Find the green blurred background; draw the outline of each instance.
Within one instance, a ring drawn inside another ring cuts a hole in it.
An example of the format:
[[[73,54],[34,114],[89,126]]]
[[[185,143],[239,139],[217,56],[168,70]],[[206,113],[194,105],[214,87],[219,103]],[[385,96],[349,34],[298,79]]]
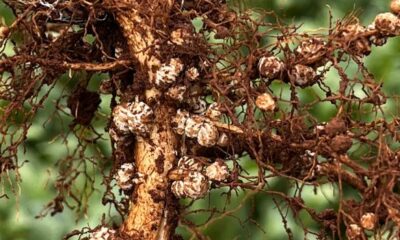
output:
[[[61,89],[71,88],[82,75],[74,74],[72,81],[63,76],[43,108],[39,111],[31,128],[25,145],[26,151],[20,151],[20,158],[29,160],[20,171],[22,179],[14,193],[8,194],[10,199],[0,198],[0,240],[12,240],[61,239],[67,232],[87,226],[94,227],[99,223],[104,212],[113,214],[109,207],[101,205],[101,197],[104,189],[101,183],[100,175],[96,177],[96,190],[90,200],[87,214],[77,214],[66,207],[63,213],[39,219],[34,219],[44,207],[56,194],[53,185],[58,169],[55,162],[68,154],[65,145],[56,136],[68,130],[68,125],[72,119],[66,116],[62,115],[63,125],[58,118],[48,121],[48,116],[54,113],[54,101],[63,94]],[[215,208],[228,210],[230,216],[219,217],[211,224],[202,229],[212,239],[288,239],[287,234],[276,206],[273,199],[265,194],[241,193],[232,196],[228,205],[225,197],[220,197],[221,190],[212,192],[209,198],[196,202],[192,209]],[[355,9],[359,14],[361,22],[366,25],[370,23],[378,13],[387,11],[389,1],[350,0],[249,0],[239,2],[243,8],[255,8],[273,10],[288,23],[303,23],[300,31],[308,31],[327,27],[329,19],[328,12],[331,8],[335,19],[342,18]],[[371,55],[366,58],[366,64],[378,80],[383,80],[385,93],[391,95],[400,93],[400,85],[397,81],[400,73],[400,39],[392,39],[385,46],[373,51]],[[330,185],[326,185],[314,193],[312,188],[306,186],[302,195],[307,205],[314,207],[317,211],[336,206],[337,190]],[[313,239],[312,235],[305,235],[299,222],[293,221],[292,213],[286,211],[283,204],[282,209],[287,216],[289,226],[292,230],[295,239]],[[100,113],[97,117],[96,126],[100,133],[104,132],[103,128],[106,117],[109,113],[108,107],[111,99],[103,96]],[[292,196],[294,189],[288,183],[279,179],[273,179],[268,182],[269,189],[284,192]],[[313,115],[324,121],[335,115],[335,109],[328,105],[323,105],[313,110]],[[0,7],[0,13],[5,19],[7,24],[11,23],[13,18],[9,10],[1,2]],[[99,142],[99,150],[106,156],[111,155],[107,138]],[[307,217],[299,213],[304,225],[317,231],[319,227]],[[257,169],[253,162],[248,159],[243,159],[242,163],[251,173],[256,173]],[[189,217],[195,224],[207,220],[208,214],[197,214]],[[89,88],[96,90],[101,79],[106,76],[93,76]],[[337,84],[337,74],[330,72],[327,78],[328,83],[335,88]],[[186,239],[190,239],[191,235],[185,228],[181,227],[177,229]],[[397,115],[397,109],[393,109],[389,102],[382,107]],[[301,93],[303,98],[308,98],[310,91],[319,91],[315,89],[307,89]],[[72,147],[76,145],[76,140],[71,135],[68,145]],[[1,192],[9,193],[11,189],[7,185]],[[350,66],[349,72],[355,71],[355,66]],[[348,191],[347,195],[352,198],[352,192]],[[233,5],[240,1],[231,1]]]

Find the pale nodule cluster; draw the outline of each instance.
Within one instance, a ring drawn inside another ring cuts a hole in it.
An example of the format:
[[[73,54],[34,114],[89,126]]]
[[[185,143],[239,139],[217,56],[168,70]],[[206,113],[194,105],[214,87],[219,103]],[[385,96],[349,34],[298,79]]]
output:
[[[346,234],[349,240],[353,240],[360,239],[361,233],[362,235],[362,230],[360,226],[356,224],[350,224],[347,229],[346,232]]]
[[[218,141],[219,137],[219,131],[211,122],[205,121],[200,125],[200,128],[197,135],[197,140],[199,144],[203,146],[210,147],[216,145]]]
[[[209,182],[207,178],[201,173],[192,171],[184,177],[184,179],[180,181],[174,181],[171,186],[171,189],[175,196],[179,198],[183,198],[187,197],[192,199],[196,199],[204,197],[208,192],[209,188]]]
[[[344,28],[340,28],[340,36],[341,36],[345,38],[346,42],[352,40],[350,39],[355,39],[360,35],[366,32],[367,29],[363,26],[358,23],[353,23],[355,24],[350,24],[345,26]]]
[[[194,116],[188,118],[186,121],[184,128],[184,132],[187,137],[192,138],[197,138],[199,132],[202,125],[204,121],[198,116],[194,115]]]
[[[178,162],[177,166],[179,171],[181,170],[186,171],[196,171],[201,172],[203,168],[203,164],[199,161],[198,162],[195,158],[187,156],[182,156],[178,161]]]
[[[172,121],[174,125],[174,130],[177,134],[184,135],[190,138],[196,138],[199,144],[206,147],[210,147],[216,145],[219,141],[220,134],[216,126],[212,122],[209,118],[202,116],[196,115],[192,115],[187,112],[182,110],[178,110],[177,114]],[[223,137],[226,138],[226,136]]]
[[[304,65],[300,64],[296,64],[293,68],[291,68],[288,75],[289,75],[290,80],[298,86],[305,86],[309,85],[314,82],[315,78],[316,78],[316,74],[315,70],[311,67]]]
[[[366,213],[361,217],[360,222],[361,226],[365,229],[370,230],[376,229],[375,228],[377,221],[377,216],[373,213],[370,212]]]
[[[0,26],[0,41],[1,41],[7,38],[10,34],[10,29],[6,26]]]
[[[285,67],[284,63],[278,58],[274,56],[270,56],[266,57],[265,56],[260,58],[258,65],[258,69],[261,75],[267,78],[272,79],[278,77]]]
[[[183,198],[187,197],[192,199],[196,199],[204,197],[207,193],[209,189],[209,181],[201,172],[203,168],[203,164],[192,157],[185,156],[180,158],[178,162],[177,167],[178,173],[184,176],[182,180],[174,181],[171,186],[171,190],[175,196],[179,198]]]
[[[182,72],[183,68],[184,68],[184,66],[182,62],[179,58],[173,58],[171,59],[170,60],[169,65],[174,67],[178,73]]]
[[[395,14],[387,12],[388,13],[383,13],[379,14],[375,17],[374,24],[375,27],[381,34],[389,36],[398,35],[400,32],[400,21],[399,19]]]
[[[106,227],[102,227],[96,231],[92,233],[91,234],[89,240],[109,240],[113,239],[114,234],[115,236],[116,231],[108,228]]]
[[[148,105],[143,102],[133,102],[131,103],[127,103],[121,104],[115,107],[113,111],[114,122],[119,131],[125,134],[132,133],[143,136],[148,134],[150,130],[149,127],[149,123],[151,123],[153,115],[153,111]]]
[[[179,198],[183,198],[187,197],[192,199],[196,199],[204,197],[207,193],[209,191],[210,183],[209,181],[216,181],[220,182],[226,180],[229,175],[229,170],[226,164],[222,160],[218,160],[205,168],[203,163],[199,161],[192,157],[185,156],[179,159],[176,169],[177,169],[177,173],[183,176],[183,180],[174,181],[171,186],[171,190],[175,196]]]
[[[262,95],[257,96],[255,103],[257,107],[264,111],[272,111],[274,110],[276,106],[275,102],[273,98],[270,94],[266,93],[260,94]]]
[[[317,75],[313,68],[305,65],[299,64],[295,64],[292,68],[288,69],[288,74],[291,82],[298,86],[304,87],[310,85],[315,82],[314,81]],[[258,68],[260,75],[269,79],[273,79],[279,76],[285,68],[285,64],[278,58],[274,56],[267,57],[262,57],[259,61]],[[316,40],[311,42],[305,42],[303,46],[297,49],[297,55],[302,54],[306,55],[310,54],[315,51],[321,51],[320,55],[322,56],[322,52],[324,45],[322,41],[320,46],[312,46],[312,44],[316,44],[317,42]],[[314,59],[312,63],[320,59],[315,57],[319,55],[314,55]]]
[[[300,43],[295,50],[295,53],[297,57],[302,59],[302,63],[308,64],[312,64],[319,61],[319,64],[324,64],[324,62],[320,61],[322,56],[325,54],[326,50],[326,44],[322,39],[316,38],[310,38]]]
[[[220,120],[222,114],[220,110],[219,104],[215,102],[211,104],[210,104],[204,114],[204,115],[212,120],[216,121]]]
[[[185,73],[186,77],[191,81],[196,81],[198,78],[200,74],[199,73],[198,69],[194,67],[192,67],[188,69]]]
[[[391,12],[397,15],[400,14],[400,0],[392,0],[390,6]]]
[[[342,28],[340,28],[338,37],[343,39],[344,41],[340,44],[343,44],[340,46],[346,49],[350,49],[356,54],[359,56],[363,56],[369,54],[371,50],[371,44],[368,38],[363,36],[370,29],[374,27],[369,27],[369,29],[366,28],[358,23],[354,23],[356,24],[349,24]]]
[[[219,161],[217,160],[206,168],[205,173],[207,177],[211,180],[220,182],[226,180],[229,176],[230,173],[228,167],[223,161]]]
[[[158,86],[167,86],[175,82],[177,80],[176,79],[183,69],[184,66],[181,60],[176,58],[172,58],[169,62],[168,64],[162,64],[160,68],[157,70],[155,78],[155,84]]]
[[[133,177],[135,172],[134,165],[133,163],[123,163],[120,168],[117,172],[114,178],[115,178],[116,181],[118,186],[123,190],[130,190],[133,186]]]
[[[113,121],[119,131],[125,134],[129,134],[130,132],[128,121],[128,115],[129,113],[128,104],[120,104],[122,105],[117,105],[113,110],[113,117],[114,115]]]
[[[187,87],[183,85],[178,85],[180,86],[173,86],[168,89],[166,93],[166,96],[170,98],[179,102],[182,102],[184,99],[184,94],[186,93]]]
[[[187,120],[190,118],[190,114],[186,111],[179,109],[178,108],[176,115],[173,119],[172,123],[175,125],[174,129],[177,134],[181,135],[185,134],[185,128]]]
[[[190,29],[186,28],[180,28],[173,30],[170,35],[171,42],[175,44],[180,46],[184,44],[188,44],[193,36],[193,35]]]

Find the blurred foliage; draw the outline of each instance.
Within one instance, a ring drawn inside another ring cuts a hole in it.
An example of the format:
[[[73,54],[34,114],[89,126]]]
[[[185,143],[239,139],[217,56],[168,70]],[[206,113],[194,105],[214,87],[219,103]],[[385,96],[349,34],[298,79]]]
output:
[[[54,101],[79,81],[80,73],[74,73],[71,79],[67,76],[62,77],[43,108],[37,115],[24,147],[20,152],[21,159],[28,159],[21,171],[22,179],[14,193],[8,194],[9,199],[0,198],[0,240],[39,239],[61,239],[67,232],[87,226],[93,227],[101,221],[102,213],[111,211],[108,206],[103,206],[100,201],[103,191],[101,179],[97,177],[96,190],[90,200],[88,212],[83,215],[78,214],[72,209],[65,209],[62,214],[36,219],[47,202],[55,196],[55,190],[52,184],[56,178],[58,169],[55,163],[66,154],[67,148],[56,136],[67,131],[71,119],[65,115],[48,119],[54,112]],[[311,235],[304,236],[301,224],[316,230],[318,226],[307,217],[300,216],[301,221],[294,222],[292,214],[283,204],[265,194],[249,192],[231,196],[229,205],[225,197],[220,197],[223,189],[212,193],[208,198],[197,202],[190,208],[194,210],[214,207],[225,208],[225,214],[218,217],[202,230],[213,239],[287,239],[287,234],[278,211],[283,211],[289,221],[287,224],[291,229],[295,239],[312,239]],[[240,9],[255,8],[273,11],[287,23],[301,25],[301,31],[325,30],[329,23],[329,11],[332,11],[334,19],[342,18],[351,12],[356,12],[362,23],[367,24],[372,21],[376,14],[387,10],[388,1],[350,0],[267,0],[231,0],[230,5]],[[366,64],[377,80],[384,81],[384,92],[389,95],[400,94],[400,87],[397,77],[400,73],[400,39],[391,39],[388,44],[366,57]],[[337,190],[332,184],[327,184],[315,192],[313,188],[307,186],[302,193],[305,203],[318,211],[328,208],[336,207]],[[104,132],[105,120],[109,113],[110,98],[102,96],[101,109],[95,124],[99,133]],[[322,122],[335,115],[335,110],[328,104],[321,104],[310,111]],[[293,195],[293,188],[286,181],[277,178],[268,182],[268,189]],[[317,89],[308,88],[301,91],[300,96],[304,102],[311,101],[319,94]],[[11,24],[13,16],[1,2],[0,12],[7,24]],[[331,71],[327,76],[327,84],[337,90],[337,73]],[[110,156],[109,139],[103,139],[98,147],[105,156]],[[201,223],[210,216],[206,213],[195,213],[189,219],[195,223]],[[96,76],[91,79],[91,89],[96,90],[103,76]],[[243,162],[244,167],[250,171],[256,172],[256,165],[248,159]],[[392,109],[393,104],[389,101],[382,107],[389,110],[394,115],[398,115],[398,109]],[[187,240],[192,235],[184,228],[177,229]],[[345,194],[345,198],[356,198],[350,188]],[[76,145],[75,138],[71,138],[70,146]],[[355,66],[349,66],[349,73],[355,70]],[[277,91],[281,91],[281,86],[272,86]],[[7,194],[12,189],[4,189]]]

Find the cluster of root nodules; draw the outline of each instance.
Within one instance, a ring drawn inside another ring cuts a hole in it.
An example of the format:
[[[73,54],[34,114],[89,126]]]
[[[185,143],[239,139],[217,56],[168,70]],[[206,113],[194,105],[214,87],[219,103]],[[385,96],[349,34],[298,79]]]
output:
[[[299,33],[297,26],[285,26],[266,23],[245,12],[235,14],[216,10],[209,15],[201,32],[208,38],[212,38],[211,54],[204,64],[208,66],[200,76],[201,96],[206,96],[218,105],[220,116],[211,121],[221,134],[226,134],[227,140],[221,145],[208,146],[196,144],[196,135],[187,129],[177,128],[179,134],[185,135],[186,148],[193,155],[214,159],[223,159],[230,164],[230,176],[219,183],[212,182],[211,187],[221,187],[227,191],[227,196],[231,197],[232,191],[253,190],[273,197],[282,216],[289,238],[293,237],[291,229],[286,223],[286,212],[289,208],[295,217],[301,212],[306,213],[319,224],[321,231],[313,231],[300,221],[306,235],[315,235],[321,238],[328,235],[336,236],[345,235],[350,239],[364,239],[375,234],[396,235],[400,217],[398,209],[400,200],[397,190],[399,186],[399,163],[397,146],[398,118],[388,111],[387,102],[397,98],[393,95],[385,95],[382,90],[382,83],[375,79],[364,64],[364,60],[372,51],[380,51],[375,47],[384,45],[388,39],[400,34],[400,21],[395,13],[378,14],[372,24],[364,26],[353,16],[332,23],[326,33],[312,34]],[[334,186],[339,210],[329,209],[318,212],[303,200],[303,191],[314,188],[317,193],[325,185]],[[285,180],[292,185],[294,194],[289,194],[270,188],[269,182],[276,178]],[[209,215],[234,216],[235,211],[209,209]],[[248,157],[257,164],[256,174],[252,175],[246,171]],[[319,112],[325,112],[322,106],[327,106],[332,111],[330,117],[322,116]],[[186,115],[186,124],[193,125],[194,115]],[[200,212],[189,209],[183,213],[192,216]],[[198,225],[199,229],[205,229],[213,220],[209,222]],[[327,79],[327,72],[336,74],[335,79]],[[261,19],[274,17],[274,15],[262,15]],[[207,116],[208,107],[204,107],[203,116]],[[183,222],[193,229],[193,222]],[[348,196],[349,188],[356,195]],[[180,111],[177,117],[185,119]],[[349,72],[350,66],[357,70]]]
[[[148,47],[163,61],[159,69],[154,69],[155,80],[149,81],[145,73],[133,70],[127,47],[114,16],[128,6],[109,6],[100,2],[77,1],[5,1],[17,17],[11,26],[0,26],[0,34],[3,53],[0,60],[1,77],[0,82],[1,115],[0,172],[4,176],[21,166],[16,154],[26,137],[33,118],[45,101],[61,76],[68,77],[75,72],[86,72],[74,87],[66,89],[56,102],[58,110],[53,120],[65,114],[73,118],[69,128],[79,143],[69,156],[59,161],[60,175],[55,185],[59,195],[45,208],[53,214],[60,212],[66,207],[87,209],[85,203],[91,194],[74,188],[74,182],[84,177],[89,185],[94,181],[88,170],[88,164],[102,169],[104,157],[99,149],[98,157],[87,156],[87,148],[96,146],[98,140],[104,138],[92,126],[101,100],[100,94],[112,94],[108,131],[112,144],[112,169],[103,179],[106,189],[102,204],[112,204],[122,216],[126,215],[135,187],[145,179],[132,162],[135,138],[147,139],[154,123],[155,108],[164,103],[175,110],[165,121],[169,121],[180,140],[176,150],[177,158],[176,166],[169,175],[171,182],[171,193],[177,198],[201,199],[213,195],[213,189],[221,189],[228,200],[239,194],[249,193],[243,201],[255,201],[253,193],[271,197],[282,216],[282,223],[291,239],[292,232],[286,221],[288,209],[295,218],[303,211],[319,224],[318,231],[313,230],[299,220],[305,234],[321,237],[346,235],[351,239],[365,239],[369,236],[383,234],[395,235],[400,224],[400,200],[397,192],[399,188],[400,162],[397,147],[398,117],[387,110],[386,102],[392,102],[391,108],[398,108],[395,95],[385,95],[382,90],[382,83],[376,80],[364,65],[365,57],[386,43],[387,39],[400,34],[400,21],[395,12],[378,14],[373,23],[365,26],[353,16],[331,23],[327,31],[312,35],[299,32],[298,27],[269,22],[264,19],[276,19],[273,14],[233,11],[223,4],[210,1],[178,1],[174,6],[167,32],[153,31],[157,39],[156,44]],[[240,207],[231,210],[214,208],[193,210],[190,204],[180,209],[180,223],[199,238],[203,238],[200,232],[222,216],[236,218],[235,213]],[[311,187],[318,192],[326,185],[334,187],[338,205],[318,212],[304,201],[302,193]],[[70,236],[91,233],[91,239],[108,239],[118,235],[117,231],[103,225],[91,230],[72,232]],[[109,79],[103,81],[97,93],[86,89],[92,73],[108,73]],[[272,189],[269,184],[272,179],[284,180],[294,191],[290,194],[281,189]],[[191,215],[209,213],[208,221],[196,224],[188,220]],[[143,90],[158,89],[154,98],[145,98]],[[324,106],[331,110],[331,117],[320,116]],[[195,19],[203,21],[196,31],[191,21]],[[125,197],[116,196],[111,189],[117,187]],[[243,222],[252,222],[259,226],[254,217],[250,216]],[[327,73],[334,73],[335,79],[327,79]],[[12,54],[5,52],[6,47],[14,49]],[[348,188],[354,193],[347,197]],[[67,139],[65,132],[61,137]]]

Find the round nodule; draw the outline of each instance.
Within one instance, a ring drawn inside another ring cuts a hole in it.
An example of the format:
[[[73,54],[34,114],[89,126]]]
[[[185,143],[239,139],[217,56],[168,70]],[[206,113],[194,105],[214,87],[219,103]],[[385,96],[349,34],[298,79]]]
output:
[[[390,4],[390,8],[391,12],[397,15],[399,15],[400,13],[400,0],[392,0]]]

